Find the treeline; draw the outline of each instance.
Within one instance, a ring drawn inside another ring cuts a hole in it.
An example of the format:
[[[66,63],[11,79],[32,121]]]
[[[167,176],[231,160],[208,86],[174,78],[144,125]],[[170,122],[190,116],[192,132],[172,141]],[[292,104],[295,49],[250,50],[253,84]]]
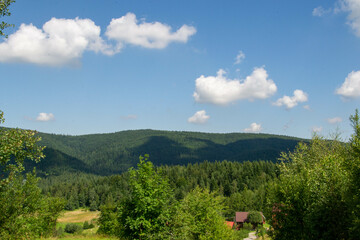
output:
[[[200,239],[207,240],[215,239],[224,240],[234,240],[243,239],[248,232],[238,231],[234,231],[225,224],[225,219],[223,214],[224,206],[224,198],[220,193],[214,192],[210,192],[209,189],[197,186],[185,195],[183,199],[177,200],[174,195],[174,189],[170,185],[167,178],[163,176],[160,170],[156,171],[152,163],[148,161],[148,154],[143,157],[140,157],[140,162],[137,169],[130,169],[129,174],[129,194],[122,199],[117,203],[108,203],[101,207],[101,215],[99,219],[100,226],[98,232],[116,236],[121,239],[164,240]],[[260,213],[253,212],[260,217],[249,220],[256,225],[263,222]]]
[[[276,162],[281,152],[292,151],[301,139],[283,136],[264,134],[234,133],[221,134],[190,132],[180,132],[145,130],[135,130],[104,134],[98,134],[78,136],[70,136],[40,133],[37,134],[42,138],[41,145],[46,146],[45,153],[46,157],[37,165],[29,161],[28,169],[32,169],[35,166],[40,173],[52,175],[60,175],[69,172],[82,172],[105,176],[106,175],[119,174],[126,171],[131,167],[135,167],[138,161],[138,157],[146,153],[150,155],[155,166],[170,165],[184,165],[207,161],[212,162],[225,160],[238,162],[263,160]]]
[[[268,232],[272,239],[281,240],[293,239],[306,240],[344,239],[357,240],[360,234],[360,117],[357,110],[355,114],[349,118],[355,131],[346,145],[337,138],[330,141],[315,136],[310,143],[300,143],[294,151],[281,154],[280,163],[274,169],[275,177],[261,185],[261,180],[254,185],[259,187],[251,191],[245,187],[238,192],[232,192],[228,198],[224,200],[222,195],[226,193],[222,184],[216,185],[213,192],[209,191],[212,182],[216,182],[215,172],[228,176],[221,179],[229,184],[229,179],[234,177],[234,173],[227,166],[228,162],[206,165],[201,163],[201,170],[195,168],[187,172],[200,176],[207,172],[207,180],[199,178],[196,186],[182,198],[178,199],[173,195],[177,190],[169,184],[165,176],[171,177],[171,174],[159,177],[163,173],[172,171],[155,171],[152,163],[140,158],[139,170],[129,170],[129,194],[117,203],[108,203],[101,208],[100,226],[99,231],[117,236],[126,239],[239,239],[235,232],[225,228],[223,208],[227,205],[237,211],[243,211],[249,209],[263,210],[271,226]],[[259,179],[259,175],[255,173],[257,165],[247,170],[254,173],[255,179]],[[199,187],[201,181],[204,181],[203,188]],[[246,207],[241,203],[253,204]],[[267,168],[263,166],[262,170]]]
[[[190,164],[186,166],[165,166],[157,167],[157,171],[166,179],[168,179],[170,187],[174,190],[174,197],[179,200],[184,198],[186,194],[197,187],[205,188],[224,196],[228,199],[228,209],[227,214],[232,217],[235,211],[264,210],[265,190],[265,184],[277,177],[278,170],[276,164],[264,161],[239,163],[226,161],[218,162],[210,162],[206,161],[202,163]],[[93,210],[98,210],[102,204],[119,202],[124,196],[129,195],[129,174],[125,173],[117,175],[103,177],[89,174],[77,173],[72,174],[68,173],[57,177],[53,176],[41,179],[40,186],[44,194],[48,194],[66,199],[65,209],[72,210],[81,207],[87,207]]]

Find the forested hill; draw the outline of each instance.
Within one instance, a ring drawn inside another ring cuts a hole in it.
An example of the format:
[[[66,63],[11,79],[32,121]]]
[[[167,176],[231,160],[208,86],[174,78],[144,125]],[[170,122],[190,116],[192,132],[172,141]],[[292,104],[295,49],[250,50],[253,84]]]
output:
[[[38,133],[42,138],[41,144],[47,147],[45,151],[46,158],[37,165],[37,169],[52,174],[58,174],[64,171],[78,171],[103,175],[107,175],[124,172],[130,167],[135,166],[138,161],[139,155],[150,154],[150,160],[156,165],[183,165],[197,162],[222,160],[235,161],[250,161],[263,160],[276,161],[282,151],[290,151],[294,149],[297,144],[301,139],[291,137],[265,134],[233,133],[224,134],[189,132],[161,131],[150,130],[132,130],[113,133],[73,136]]]

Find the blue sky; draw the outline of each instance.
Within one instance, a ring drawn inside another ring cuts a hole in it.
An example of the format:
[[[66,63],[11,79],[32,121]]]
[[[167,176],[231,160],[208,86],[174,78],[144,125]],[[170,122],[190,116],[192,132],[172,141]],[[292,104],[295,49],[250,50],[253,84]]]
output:
[[[360,105],[360,0],[344,0],[322,1],[318,0],[292,1],[253,0],[249,1],[162,1],[78,0],[74,1],[18,0],[10,8],[12,16],[0,19],[15,24],[14,28],[7,29],[8,38],[0,40],[0,109],[4,111],[6,119],[5,126],[33,129],[43,132],[74,135],[111,132],[132,129],[149,129],[212,132],[258,132],[310,138],[314,130],[327,137],[338,129],[346,141],[352,132],[348,118]]]

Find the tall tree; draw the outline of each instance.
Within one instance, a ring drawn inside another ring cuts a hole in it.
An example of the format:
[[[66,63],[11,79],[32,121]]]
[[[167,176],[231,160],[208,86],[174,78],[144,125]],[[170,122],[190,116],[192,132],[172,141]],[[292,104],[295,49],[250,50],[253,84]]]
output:
[[[29,159],[37,161],[44,157],[42,151],[44,147],[39,147],[36,143],[41,139],[34,136],[35,132],[27,130],[0,128],[0,167],[3,172],[0,182],[0,239],[32,239],[38,236],[47,235],[51,233],[56,224],[56,220],[63,207],[63,203],[60,199],[54,198],[49,198],[42,195],[40,190],[37,185],[38,179],[35,175],[35,171],[27,174],[23,177],[24,165],[24,160]],[[3,113],[4,112],[0,111],[0,124],[4,122]]]
[[[230,229],[229,229],[225,223],[225,219],[223,216],[224,203],[224,198],[220,196],[216,196],[216,193],[210,193],[208,189],[202,189],[197,187],[192,191],[182,200],[174,217],[175,231],[175,239],[204,240],[218,239],[223,240],[234,239],[234,232]]]
[[[128,197],[123,200],[118,208],[119,212],[118,222],[121,227],[119,232],[120,232],[121,237],[129,239],[164,239],[167,232],[168,222],[171,216],[169,207],[174,197],[167,180],[156,171],[153,165],[148,159],[148,154],[143,157],[140,156],[140,162],[137,169],[130,169],[130,193]]]
[[[314,137],[310,144],[300,144],[294,152],[282,155],[282,163],[280,167],[280,173],[279,181],[272,185],[275,195],[270,207],[273,207],[273,217],[272,222],[273,230],[272,234],[275,239],[297,239],[301,240],[322,239],[349,239],[349,228],[351,221],[351,210],[348,204],[346,204],[346,196],[349,185],[349,174],[344,165],[348,159],[346,151],[346,145],[336,139],[330,141],[322,139],[318,137]]]
[[[353,210],[352,224],[350,232],[350,236],[354,239],[360,236],[360,118],[358,110],[356,110],[354,115],[350,116],[350,119],[354,132],[350,140],[350,154],[351,158],[346,163],[347,169],[349,170],[351,182],[348,194],[348,200]]]

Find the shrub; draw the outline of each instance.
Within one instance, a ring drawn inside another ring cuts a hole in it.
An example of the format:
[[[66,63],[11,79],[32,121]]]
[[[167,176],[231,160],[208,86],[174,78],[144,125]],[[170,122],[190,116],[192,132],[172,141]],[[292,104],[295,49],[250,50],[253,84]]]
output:
[[[89,225],[89,229],[94,228],[96,226],[91,222]]]
[[[70,223],[66,225],[65,228],[65,232],[73,234],[74,233],[78,233],[82,231],[84,229],[79,225],[74,223]]]
[[[253,228],[252,224],[250,223],[244,223],[243,225],[243,229],[248,230],[252,230]]]
[[[90,225],[88,221],[85,221],[83,225],[83,229],[86,230],[84,229],[89,229],[94,228],[94,225],[91,221]]]
[[[258,225],[258,224],[262,224],[263,221],[262,216],[260,212],[252,211],[250,213],[249,211],[248,218],[249,222],[254,226],[255,229]]]

